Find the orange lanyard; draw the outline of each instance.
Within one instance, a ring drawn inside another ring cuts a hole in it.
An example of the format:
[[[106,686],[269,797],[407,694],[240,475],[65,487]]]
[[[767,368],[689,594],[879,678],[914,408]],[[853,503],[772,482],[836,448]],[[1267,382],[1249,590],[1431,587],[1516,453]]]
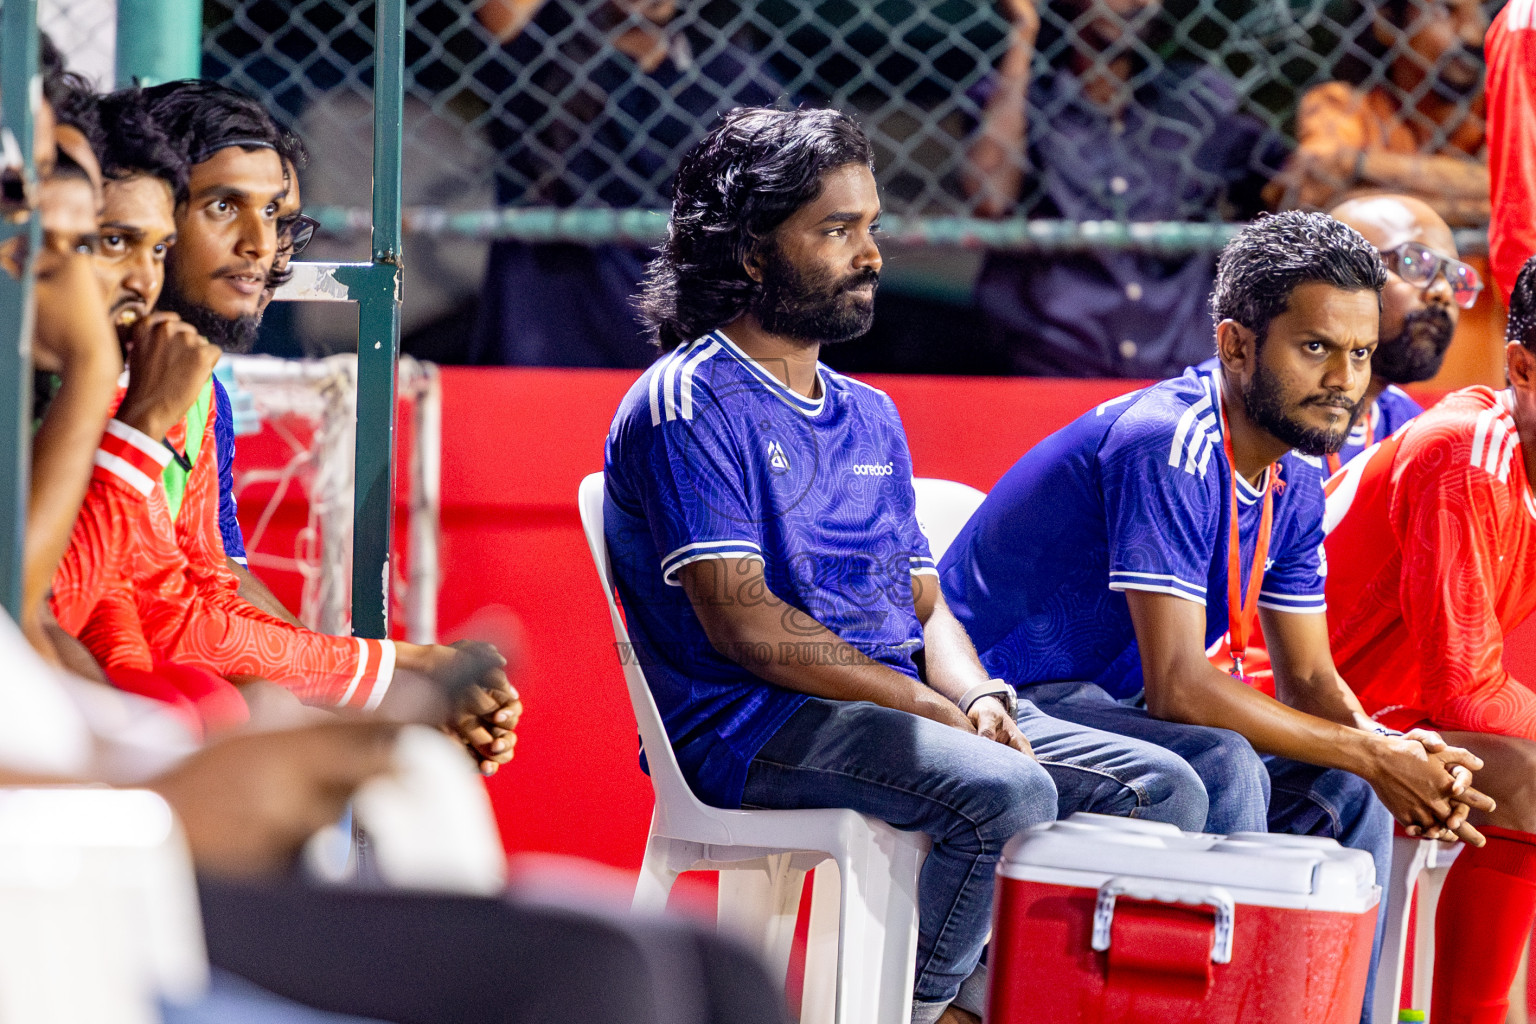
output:
[[[1371,419],[1371,409],[1366,410],[1365,436],[1362,447],[1369,447],[1374,443],[1373,434],[1373,425]],[[1338,453],[1331,453],[1326,456],[1330,476],[1337,473],[1342,465]]]
[[[1230,472],[1229,504],[1230,508],[1229,530],[1228,603],[1229,618],[1228,651],[1233,663],[1232,675],[1240,679],[1244,678],[1243,665],[1257,616],[1259,595],[1264,575],[1273,522],[1273,498],[1276,467],[1273,463],[1267,468],[1260,525],[1246,589],[1246,602],[1240,580],[1240,535],[1237,494],[1238,478],[1226,413],[1222,408],[1223,445]]]

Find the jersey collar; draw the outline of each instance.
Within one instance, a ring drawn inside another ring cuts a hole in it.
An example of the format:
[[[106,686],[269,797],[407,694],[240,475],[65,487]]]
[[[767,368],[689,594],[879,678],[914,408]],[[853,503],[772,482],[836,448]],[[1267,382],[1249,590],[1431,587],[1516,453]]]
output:
[[[820,414],[825,405],[828,389],[822,366],[818,363],[816,369],[819,397],[815,399],[808,398],[788,387],[752,357],[746,353],[721,330],[717,329],[709,336],[721,344],[722,348],[734,357],[760,382],[782,401],[809,417],[814,417]]]
[[[1522,450],[1520,459],[1516,460],[1520,474],[1524,478],[1524,486],[1522,490],[1522,499],[1525,509],[1532,517],[1536,519],[1536,499],[1532,492],[1533,482],[1525,474],[1523,454]],[[1496,399],[1501,406],[1513,416],[1514,412],[1514,404],[1512,390],[1507,388],[1497,393]],[[1517,446],[1523,443],[1517,439]]]
[[[1230,472],[1239,502],[1245,506],[1252,506],[1263,497],[1267,486],[1270,469],[1266,468],[1257,485],[1250,484],[1246,478],[1234,471]],[[1210,371],[1203,376],[1208,395],[1216,411],[1214,428],[1219,444],[1224,443],[1222,407],[1224,399],[1223,391],[1214,371]]]

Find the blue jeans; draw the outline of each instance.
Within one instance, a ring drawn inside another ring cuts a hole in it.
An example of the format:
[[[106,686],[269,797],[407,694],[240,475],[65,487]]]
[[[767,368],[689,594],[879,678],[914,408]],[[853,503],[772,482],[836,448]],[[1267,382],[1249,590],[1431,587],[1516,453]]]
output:
[[[1153,719],[1143,707],[1117,701],[1095,684],[1066,682],[1029,685],[1021,691],[1048,714],[1084,725],[1155,743],[1179,755],[1202,779],[1210,805],[1204,831],[1220,834],[1247,831],[1323,836],[1373,855],[1378,883],[1385,900],[1390,876],[1393,820],[1364,779],[1339,769],[1328,769],[1270,755],[1259,756],[1242,736],[1228,730]],[[1361,1020],[1368,1024],[1387,911],[1384,905],[1379,909]]]
[[[1037,754],[1034,760],[1010,748],[945,725],[866,702],[841,702],[811,697],[765,745],[749,767],[741,806],[783,809],[845,807],[929,836],[934,842],[919,879],[919,929],[913,1021],[932,1021],[960,993],[961,985],[977,971],[991,917],[995,869],[1006,841],[1023,829],[1078,810],[1143,817],[1198,830],[1207,813],[1204,788],[1189,765],[1158,746],[1053,719],[1021,700],[1017,722]],[[979,1013],[984,983],[972,982],[960,1004]]]

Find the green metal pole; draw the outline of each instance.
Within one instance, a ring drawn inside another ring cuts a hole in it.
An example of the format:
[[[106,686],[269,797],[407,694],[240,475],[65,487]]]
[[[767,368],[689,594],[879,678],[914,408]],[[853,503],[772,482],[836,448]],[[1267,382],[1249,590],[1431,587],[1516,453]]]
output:
[[[131,86],[136,79],[146,86],[174,80],[200,77],[201,60],[202,0],[118,0],[116,74],[118,87]]]
[[[0,604],[11,617],[19,619],[22,609],[24,546],[31,448],[31,361],[33,258],[41,242],[39,217],[30,214],[23,221],[0,226],[0,242],[21,238],[25,250],[19,279],[0,269]],[[38,49],[36,0],[5,0],[0,16],[0,119],[14,138],[22,158],[22,172],[29,196],[37,195],[33,146]]]
[[[372,204],[372,264],[366,275],[355,276],[359,305],[359,336],[352,593],[353,634],[381,639],[388,635],[390,570],[389,565],[393,506],[396,375],[401,329],[401,167],[402,155],[405,0],[376,0],[374,87],[374,158]]]

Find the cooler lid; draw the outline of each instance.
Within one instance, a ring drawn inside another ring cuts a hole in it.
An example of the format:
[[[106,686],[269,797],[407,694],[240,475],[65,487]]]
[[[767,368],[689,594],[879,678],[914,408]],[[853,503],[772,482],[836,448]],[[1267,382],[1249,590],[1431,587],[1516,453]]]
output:
[[[1064,820],[1038,825],[1017,835],[1006,846],[998,870],[1001,877],[1093,888],[1116,876],[1154,880],[1197,883],[1224,887],[1239,904],[1362,913],[1379,900],[1373,858],[1366,852],[1344,848],[1330,838],[1263,833],[1238,833],[1228,836],[1182,832],[1175,825],[1079,812]]]

